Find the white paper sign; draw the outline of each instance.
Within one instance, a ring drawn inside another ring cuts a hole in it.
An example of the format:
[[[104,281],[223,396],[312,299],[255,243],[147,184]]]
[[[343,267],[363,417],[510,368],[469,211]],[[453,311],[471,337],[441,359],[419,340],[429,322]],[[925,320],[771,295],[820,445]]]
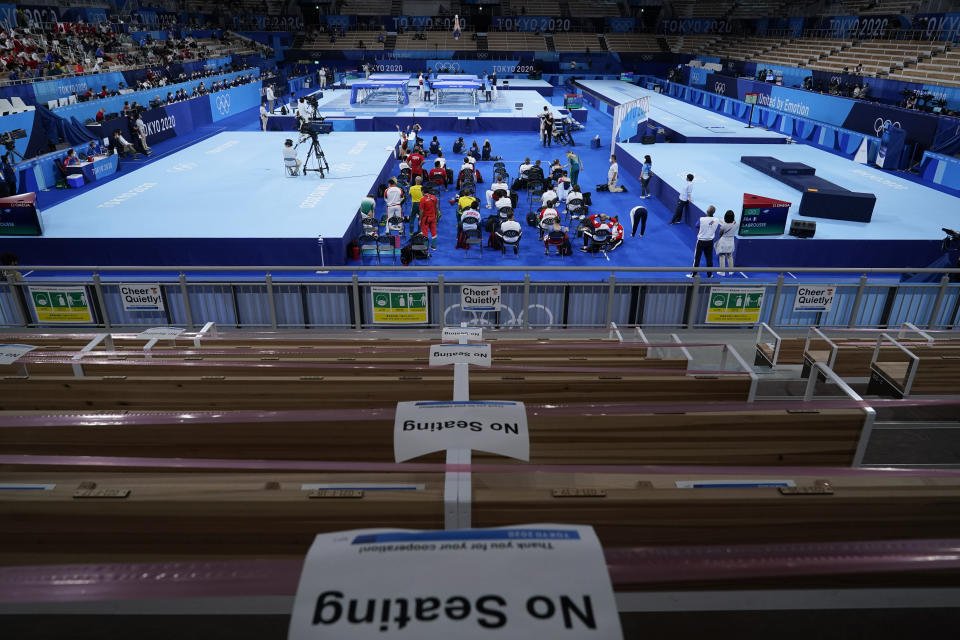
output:
[[[492,359],[490,343],[482,343],[480,344],[444,344],[431,346],[429,364],[431,366],[438,366],[459,363],[465,363],[478,366],[490,367]]]
[[[525,407],[522,402],[500,401],[420,401],[398,403],[395,418],[394,440],[395,460],[400,462],[432,452],[450,449],[473,449],[529,461],[529,436]]]
[[[468,340],[478,341],[482,339],[482,328],[478,327],[444,327],[442,330],[442,341],[457,341],[462,337]]]
[[[816,311],[827,312],[831,310],[836,294],[836,286],[798,285],[794,306],[794,311]]]
[[[544,639],[623,640],[622,632],[603,553],[592,526],[537,524],[502,528],[428,531],[369,529],[317,535],[307,556],[297,591],[288,636],[289,640],[367,640],[374,638],[421,640],[436,638],[518,640]]]
[[[138,338],[150,340],[155,338],[160,339],[174,339],[185,331],[183,328],[171,327],[155,327],[146,330],[137,335]]]
[[[123,303],[123,307],[125,311],[164,311],[164,305],[159,283],[131,283],[129,284],[118,284],[119,290]]]
[[[0,365],[8,365],[14,363],[25,354],[37,348],[34,346],[18,344],[0,344]]]
[[[502,290],[500,285],[460,285],[461,301],[461,310],[466,311],[498,311],[501,305],[501,296]]]

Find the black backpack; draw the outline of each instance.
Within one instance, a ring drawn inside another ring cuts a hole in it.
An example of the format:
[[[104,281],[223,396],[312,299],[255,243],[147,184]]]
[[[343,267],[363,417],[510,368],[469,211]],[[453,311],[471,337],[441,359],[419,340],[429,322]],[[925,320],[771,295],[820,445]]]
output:
[[[529,212],[526,218],[527,224],[532,227],[539,227],[539,218],[536,212]]]
[[[405,266],[410,264],[412,262],[414,253],[412,248],[408,245],[401,248],[400,256],[401,264]]]

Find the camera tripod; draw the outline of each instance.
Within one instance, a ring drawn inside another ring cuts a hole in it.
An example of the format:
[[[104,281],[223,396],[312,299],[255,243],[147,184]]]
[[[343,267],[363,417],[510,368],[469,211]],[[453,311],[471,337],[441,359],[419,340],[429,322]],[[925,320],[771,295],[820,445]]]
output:
[[[310,143],[302,170],[304,177],[310,170],[319,173],[321,178],[325,178],[325,172],[329,172],[329,164],[315,134],[309,137]],[[300,142],[306,142],[305,137]]]

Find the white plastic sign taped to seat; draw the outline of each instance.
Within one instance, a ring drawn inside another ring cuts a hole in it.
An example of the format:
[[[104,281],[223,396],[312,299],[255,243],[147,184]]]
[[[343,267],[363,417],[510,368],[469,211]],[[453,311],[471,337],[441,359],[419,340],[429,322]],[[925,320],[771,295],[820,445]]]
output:
[[[155,338],[160,339],[175,339],[186,330],[182,328],[172,327],[155,327],[146,330],[138,334],[137,338],[150,340]]]
[[[27,353],[37,348],[34,346],[18,344],[0,344],[0,365],[8,365],[13,363]]]
[[[492,358],[490,343],[481,343],[479,344],[443,344],[431,346],[429,362],[430,366],[439,366],[460,363],[487,367],[491,366]]]
[[[423,401],[398,403],[395,416],[394,440],[395,460],[400,462],[432,452],[453,449],[473,449],[522,460],[529,461],[529,436],[525,407],[522,402],[492,401]]]
[[[444,327],[442,330],[442,341],[458,341],[461,337],[470,340],[478,341],[482,339],[482,327]]]
[[[426,531],[371,529],[317,535],[309,551],[299,581],[288,636],[289,640],[365,640],[382,637],[401,640],[424,640],[430,638],[520,640],[547,638],[554,640],[623,640],[607,566],[598,540],[591,526],[536,524],[501,528]]]

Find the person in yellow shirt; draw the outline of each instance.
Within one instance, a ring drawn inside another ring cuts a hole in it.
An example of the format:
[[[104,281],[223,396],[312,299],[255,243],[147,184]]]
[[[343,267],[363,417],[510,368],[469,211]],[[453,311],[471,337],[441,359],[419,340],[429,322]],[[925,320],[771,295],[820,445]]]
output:
[[[458,209],[462,211],[470,208],[475,198],[474,194],[472,189],[467,188],[462,191],[460,196],[458,200]]]
[[[409,192],[411,199],[411,213],[409,219],[410,229],[411,235],[417,230],[417,221],[419,213],[419,203],[422,197],[422,178],[418,175],[415,179],[415,183],[409,188]]]

